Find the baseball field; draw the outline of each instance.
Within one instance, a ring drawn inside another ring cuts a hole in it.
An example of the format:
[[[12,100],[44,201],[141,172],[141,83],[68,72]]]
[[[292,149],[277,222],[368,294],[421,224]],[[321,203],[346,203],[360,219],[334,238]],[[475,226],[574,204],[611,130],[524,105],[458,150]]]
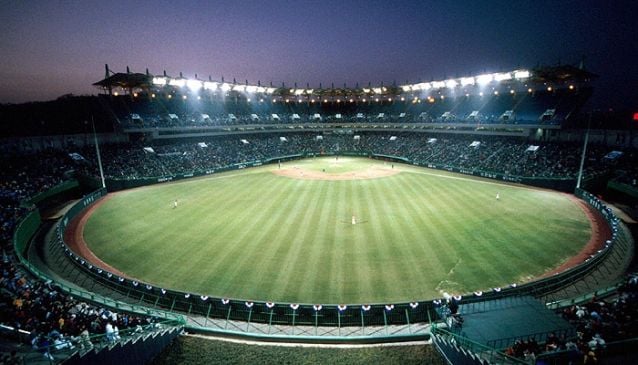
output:
[[[444,293],[459,294],[524,282],[552,271],[583,249],[591,237],[590,223],[583,209],[569,195],[401,164],[361,158],[328,157],[293,161],[124,191],[109,195],[91,214],[84,226],[83,238],[93,253],[113,268],[141,281],[157,286],[212,296],[265,301],[332,304],[347,303],[387,303],[438,298]]]

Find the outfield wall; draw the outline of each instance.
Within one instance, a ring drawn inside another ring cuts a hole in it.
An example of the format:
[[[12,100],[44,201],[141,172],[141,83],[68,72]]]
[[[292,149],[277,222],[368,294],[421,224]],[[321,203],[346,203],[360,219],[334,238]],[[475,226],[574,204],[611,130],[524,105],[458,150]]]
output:
[[[95,266],[69,248],[63,240],[65,230],[70,221],[85,209],[100,199],[107,192],[102,189],[87,196],[76,204],[67,212],[58,225],[55,244],[63,245],[66,253],[74,264],[80,267],[96,281],[142,304],[157,308],[210,318],[280,325],[333,326],[337,327],[348,326],[404,325],[412,323],[426,322],[436,319],[436,307],[444,303],[444,299],[424,298],[421,302],[367,305],[361,304],[340,305],[336,304],[316,304],[272,303],[260,301],[247,301],[228,298],[215,298],[197,294],[159,288],[152,285],[121,277]],[[463,303],[472,303],[515,295],[530,295],[541,296],[561,289],[598,268],[607,256],[618,237],[618,220],[609,209],[593,195],[579,189],[575,194],[600,213],[606,220],[613,232],[611,239],[606,242],[604,248],[581,264],[563,272],[543,279],[521,285],[512,285],[506,288],[495,288],[487,292],[476,292],[455,299]],[[248,167],[251,163],[227,167],[216,171],[225,171]],[[280,159],[298,158],[300,156],[286,156]],[[391,156],[374,156],[381,158],[394,158]],[[257,166],[262,163],[256,163],[252,166]]]
[[[441,170],[502,181],[522,184],[566,192],[573,192],[576,185],[576,180],[572,178],[545,178],[525,177],[508,175],[475,169],[459,168],[441,164],[421,164],[412,161],[404,157],[379,154],[368,152],[354,152],[344,151],[337,155],[361,157],[367,157],[388,160]],[[337,154],[330,152],[325,154],[313,153],[308,153],[274,157],[262,160],[256,160],[248,162],[229,165],[215,169],[210,169],[183,174],[135,179],[106,179],[106,186],[109,191],[116,191],[171,181],[175,181],[195,177],[210,175],[216,173],[259,166],[276,162],[320,156],[333,156]]]

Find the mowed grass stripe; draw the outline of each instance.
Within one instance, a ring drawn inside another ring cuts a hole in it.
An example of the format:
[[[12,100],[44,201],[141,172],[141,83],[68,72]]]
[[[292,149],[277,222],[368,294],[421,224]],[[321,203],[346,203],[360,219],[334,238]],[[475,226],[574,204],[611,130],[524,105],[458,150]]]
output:
[[[389,206],[389,211],[384,212],[385,218],[380,219],[377,224],[381,224],[383,228],[392,227],[396,227],[392,231],[383,235],[392,237],[385,242],[379,244],[379,250],[380,256],[386,258],[381,264],[383,275],[377,279],[383,281],[385,286],[389,288],[390,299],[405,295],[405,287],[396,285],[396,283],[410,282],[413,276],[405,265],[405,258],[401,248],[404,244],[405,237],[402,233],[402,224],[405,220],[405,201],[402,196],[400,180],[396,176],[391,179],[384,180],[382,184],[385,185],[385,194],[386,210]],[[384,220],[390,224],[383,224]]]
[[[421,258],[431,255],[431,249],[427,242],[427,238],[426,234],[431,230],[427,216],[426,203],[422,196],[426,196],[427,192],[422,190],[424,187],[416,183],[414,174],[401,174],[400,179],[401,185],[399,191],[406,195],[404,199],[407,203],[406,225],[409,228],[400,230],[405,237],[406,260],[411,264],[405,268],[411,275],[420,277],[428,275],[431,275],[431,267],[425,262]],[[402,293],[403,298],[410,295],[415,299],[424,297],[428,294],[431,294],[431,288],[423,288],[417,292]]]
[[[241,214],[223,229],[220,235],[227,244],[223,247],[219,247],[213,255],[208,267],[207,273],[204,277],[213,277],[215,281],[222,281],[228,284],[234,283],[232,268],[239,268],[241,261],[236,258],[243,257],[249,258],[253,256],[250,252],[259,249],[260,245],[265,245],[261,238],[269,233],[269,227],[262,224],[268,222],[273,210],[279,205],[278,194],[282,194],[286,190],[285,181],[276,181],[267,175],[263,176],[259,175],[257,180],[260,184],[260,189],[254,189],[254,184],[245,188],[241,186],[233,187],[233,194],[241,194],[246,190],[250,191],[257,190],[262,194],[273,197],[272,201],[265,201],[257,207],[255,203],[246,202],[235,208],[240,210]],[[260,269],[266,260],[262,260],[249,271],[252,283],[256,285],[256,278],[262,278],[258,275],[252,275],[253,271]],[[201,287],[210,291],[210,285],[206,284],[206,279],[202,279]],[[237,243],[233,243],[238,230],[246,234],[237,238]],[[229,296],[229,293],[221,292],[217,294]],[[247,196],[250,201],[254,200],[255,196]],[[226,287],[216,283],[213,287]],[[248,239],[241,240],[242,236]],[[245,266],[240,269],[246,270]],[[224,273],[219,276],[219,272]]]
[[[87,225],[87,241],[96,254],[119,269],[161,287],[176,288],[209,295],[258,300],[333,303],[387,302],[438,297],[441,292],[460,293],[518,282],[558,265],[561,259],[577,252],[588,239],[589,227],[580,208],[563,195],[405,166],[399,164],[402,174],[379,179],[351,181],[312,181],[291,179],[271,174],[272,166],[122,192],[98,209]],[[318,159],[287,163],[315,169],[342,172],[368,168],[376,163],[372,160],[343,158],[336,165],[334,159]],[[360,224],[350,225],[351,215],[356,214]],[[174,198],[180,199],[178,209],[171,209]],[[497,190],[501,193],[501,202],[494,201]]]
[[[319,206],[323,203],[321,191],[326,182],[314,181],[311,189],[307,189],[307,195],[298,200],[295,209],[295,220],[291,225],[290,237],[294,244],[291,251],[284,259],[289,265],[290,270],[283,274],[289,277],[277,280],[285,284],[282,285],[283,293],[287,293],[290,297],[288,301],[298,302],[309,296],[305,286],[303,279],[307,270],[318,270],[318,260],[308,250],[313,244],[310,238],[315,236],[315,232],[318,226],[313,223],[318,219],[317,215],[320,211]],[[320,270],[315,273],[321,274]]]
[[[262,251],[251,251],[244,245],[238,245],[229,260],[225,260],[221,269],[226,273],[220,286],[222,292],[238,296],[237,292],[245,293],[243,299],[254,299],[261,293],[256,293],[252,281],[256,276],[264,277],[271,281],[276,282],[277,273],[284,269],[281,265],[281,258],[288,252],[290,243],[282,238],[286,235],[287,222],[291,219],[289,215],[296,202],[285,194],[278,195],[279,209],[270,209],[270,214],[264,209],[254,220],[255,226],[245,227],[248,222],[244,220],[239,228],[242,236],[249,237],[262,229],[265,234],[262,243],[274,251],[273,257],[279,262],[279,270],[275,272],[265,272],[260,264],[261,260],[256,260],[255,254]],[[297,181],[284,179],[285,182],[281,190],[295,193]],[[258,206],[253,206],[252,213],[260,210]],[[275,294],[279,286],[273,286]]]
[[[313,297],[319,299],[326,298],[326,303],[329,297],[324,284],[327,268],[328,259],[327,259],[325,243],[326,238],[325,233],[320,227],[328,226],[331,224],[337,224],[336,219],[332,213],[335,201],[329,198],[334,192],[335,184],[327,182],[319,184],[319,192],[316,203],[316,207],[312,218],[315,224],[315,228],[310,235],[305,237],[306,241],[306,251],[302,259],[298,260],[297,264],[303,266],[302,283],[300,287],[296,290],[300,301],[306,300]],[[295,292],[294,288],[290,288],[290,292]]]

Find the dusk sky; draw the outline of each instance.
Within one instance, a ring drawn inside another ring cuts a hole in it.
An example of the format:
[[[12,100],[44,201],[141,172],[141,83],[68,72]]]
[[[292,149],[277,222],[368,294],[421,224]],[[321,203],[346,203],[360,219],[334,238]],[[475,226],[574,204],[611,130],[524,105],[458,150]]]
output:
[[[267,83],[318,87],[320,82],[325,86],[386,83],[437,79],[563,63],[578,63],[584,55],[586,68],[600,76],[589,108],[638,107],[638,1],[438,1],[186,1],[0,1],[0,103],[49,100],[64,94],[95,94],[99,91],[90,84],[103,78],[105,62],[116,72],[125,72],[127,65],[134,72],[166,73],[175,77],[181,72],[187,77],[208,78]]]

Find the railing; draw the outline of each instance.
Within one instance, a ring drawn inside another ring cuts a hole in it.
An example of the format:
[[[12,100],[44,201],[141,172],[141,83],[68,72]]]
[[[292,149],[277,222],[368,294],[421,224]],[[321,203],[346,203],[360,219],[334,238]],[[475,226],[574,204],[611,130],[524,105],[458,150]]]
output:
[[[264,159],[232,164],[222,167],[205,169],[186,173],[163,176],[144,177],[133,179],[106,179],[106,185],[109,191],[113,191],[126,189],[170,181],[175,181],[187,178],[202,176],[228,171],[258,166],[275,162],[302,158],[306,157],[343,155],[369,157],[384,159],[389,159],[404,163],[468,175],[493,179],[508,182],[520,183],[535,186],[563,191],[573,191],[577,181],[573,178],[547,177],[540,178],[510,175],[501,173],[468,168],[461,168],[440,163],[424,163],[417,161],[413,161],[401,156],[394,156],[378,154],[373,151],[356,151],[324,152],[317,151],[300,154],[295,154],[283,156],[276,156]]]
[[[90,352],[98,353],[103,350],[119,345],[123,345],[140,340],[144,340],[150,336],[161,335],[169,331],[180,331],[183,326],[182,322],[171,320],[156,322],[106,333],[92,335],[86,334],[73,337],[68,336],[64,337],[58,335],[51,338],[46,339],[50,344],[46,346],[34,347],[35,353],[25,355],[25,362],[28,363],[39,361],[44,357],[50,364],[63,362],[72,357],[77,356],[81,357]]]
[[[176,321],[185,323],[184,317],[178,314],[123,302],[119,301],[90,292],[76,288],[61,282],[56,281],[55,285],[68,294],[94,303],[141,315]],[[37,210],[30,213],[18,224],[14,233],[13,241],[16,255],[21,264],[26,268],[40,280],[45,282],[51,279],[23,256],[28,242],[35,233],[39,226],[40,222],[40,216]],[[80,204],[89,200],[91,196],[80,202]]]
[[[360,305],[274,303],[225,298],[212,298],[202,295],[160,288],[136,281],[120,277],[92,264],[71,250],[63,240],[64,230],[72,218],[106,194],[106,189],[99,189],[74,205],[64,216],[58,224],[53,243],[61,246],[74,264],[79,267],[96,281],[125,296],[127,301],[119,301],[60,283],[56,283],[68,293],[100,304],[144,315],[156,316],[162,318],[182,318],[174,312],[204,316],[204,325],[214,318],[272,325],[313,326],[331,326],[340,328],[347,326],[369,326],[407,325],[409,330],[410,324],[427,322],[429,316],[436,316],[432,300],[407,303]],[[614,231],[611,240],[607,241],[605,248],[584,263],[564,272],[551,277],[522,285],[493,290],[463,297],[460,304],[475,303],[523,293],[537,295],[554,291],[595,270],[608,254],[619,233],[617,229],[618,220],[609,209],[589,193],[580,190],[575,193],[603,215]],[[26,242],[34,233],[40,220],[37,210],[27,216],[19,225],[13,238],[20,262],[42,280],[50,279],[23,257]],[[202,174],[212,174],[220,171],[260,165],[264,163],[297,158],[302,155],[291,155],[243,164],[236,164],[223,169],[206,171]],[[395,156],[376,156],[382,158],[398,158]],[[186,174],[180,178],[188,178],[194,174]]]
[[[436,336],[440,336],[448,341],[474,353],[491,364],[528,364],[530,362],[510,356],[500,351],[493,347],[487,346],[464,337],[435,325],[431,330],[435,344],[437,340]]]
[[[434,306],[430,300],[408,303],[362,305],[358,304],[341,305],[331,304],[275,303],[226,298],[214,298],[203,295],[155,287],[149,284],[121,277],[95,266],[71,250],[63,240],[64,231],[70,220],[82,210],[97,201],[107,193],[103,188],[82,199],[67,212],[57,227],[57,240],[71,260],[95,280],[132,300],[169,311],[229,320],[236,320],[257,323],[318,326],[385,326],[394,324],[403,325],[427,321],[427,315],[435,315]],[[541,295],[555,291],[571,283],[575,280],[597,269],[598,265],[607,257],[618,234],[617,226],[618,220],[608,208],[590,194],[581,189],[575,193],[602,214],[613,229],[612,239],[606,242],[605,248],[582,264],[554,276],[518,286],[513,285],[507,288],[497,288],[485,293],[477,293],[462,298],[461,304],[476,303],[508,296],[525,294],[530,295]],[[223,169],[207,171],[208,173],[261,165],[261,161],[232,165]],[[300,157],[300,154],[265,160],[267,162]],[[381,156],[385,158],[397,158],[393,156]],[[191,173],[179,178],[191,177]]]

